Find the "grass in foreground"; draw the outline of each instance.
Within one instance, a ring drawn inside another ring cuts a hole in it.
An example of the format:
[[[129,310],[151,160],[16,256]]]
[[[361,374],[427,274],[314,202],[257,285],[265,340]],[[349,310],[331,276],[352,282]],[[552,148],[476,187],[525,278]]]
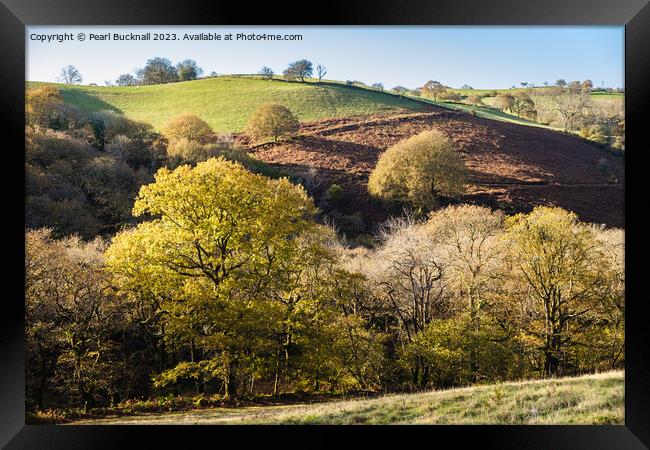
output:
[[[206,409],[184,412],[80,421],[75,424],[624,424],[624,372],[618,371],[572,378],[506,383],[413,394],[391,395],[374,399],[341,401],[324,403],[281,406]]]

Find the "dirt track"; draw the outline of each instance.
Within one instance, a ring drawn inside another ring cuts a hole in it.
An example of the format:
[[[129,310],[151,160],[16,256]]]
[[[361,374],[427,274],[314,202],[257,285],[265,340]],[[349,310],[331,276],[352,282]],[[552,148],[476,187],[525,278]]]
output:
[[[367,177],[375,165],[379,155],[387,148],[401,140],[427,129],[436,128],[448,135],[461,151],[469,171],[471,186],[462,201],[482,204],[512,212],[529,211],[532,207],[542,204],[554,204],[576,212],[582,220],[616,226],[624,226],[624,173],[623,160],[592,144],[570,135],[545,129],[483,119],[466,113],[433,108],[431,112],[348,118],[338,118],[303,124],[299,136],[288,142],[256,148],[255,153],[258,158],[298,175],[315,168],[324,187],[336,182],[347,188],[349,203],[347,213],[361,211],[367,223],[381,220],[386,214],[369,199],[366,190]],[[247,145],[245,137],[239,136],[238,140]]]

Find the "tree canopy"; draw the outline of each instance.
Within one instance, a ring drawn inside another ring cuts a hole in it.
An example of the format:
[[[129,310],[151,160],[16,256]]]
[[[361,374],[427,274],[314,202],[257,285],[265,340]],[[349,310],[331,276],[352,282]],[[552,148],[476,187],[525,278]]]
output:
[[[449,139],[441,131],[429,130],[393,145],[381,155],[374,170],[369,177],[368,188],[371,195],[383,200],[407,204],[424,211],[434,208],[438,203],[438,196],[454,197],[463,192],[466,181],[466,169],[461,157]]]
[[[285,76],[290,79],[299,79],[302,83],[307,78],[312,76],[313,70],[312,63],[306,59],[302,59],[289,64],[288,68],[284,72]]]
[[[290,136],[298,130],[299,126],[299,122],[288,108],[282,105],[275,103],[267,103],[260,106],[253,114],[248,122],[246,132],[251,137],[256,140],[272,139],[276,142],[283,137]]]

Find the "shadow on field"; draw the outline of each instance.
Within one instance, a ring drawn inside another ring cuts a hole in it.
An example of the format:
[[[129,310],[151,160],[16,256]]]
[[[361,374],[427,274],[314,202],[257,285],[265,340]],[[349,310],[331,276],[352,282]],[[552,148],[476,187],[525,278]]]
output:
[[[81,109],[95,112],[108,110],[120,113],[123,111],[84,90],[76,89],[62,89],[61,92],[65,102],[69,104],[75,105]]]

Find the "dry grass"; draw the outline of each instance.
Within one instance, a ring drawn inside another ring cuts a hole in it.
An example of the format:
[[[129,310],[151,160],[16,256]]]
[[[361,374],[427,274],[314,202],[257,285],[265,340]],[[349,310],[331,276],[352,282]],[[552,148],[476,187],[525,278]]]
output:
[[[379,398],[284,406],[208,409],[185,412],[82,421],[75,424],[624,424],[624,375],[621,371],[571,378],[505,383],[412,394],[390,395]]]

